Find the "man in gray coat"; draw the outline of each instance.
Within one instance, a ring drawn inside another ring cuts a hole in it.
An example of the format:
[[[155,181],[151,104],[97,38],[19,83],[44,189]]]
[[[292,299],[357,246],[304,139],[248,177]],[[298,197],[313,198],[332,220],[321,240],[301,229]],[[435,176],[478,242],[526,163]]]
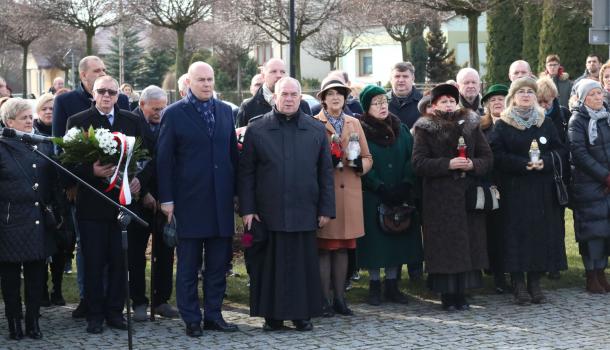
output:
[[[308,331],[314,328],[309,318],[321,315],[322,299],[317,250],[316,229],[325,225],[335,214],[334,185],[329,145],[324,127],[321,123],[299,110],[301,91],[299,81],[285,76],[277,82],[274,94],[275,105],[272,111],[250,121],[245,137],[239,172],[238,187],[240,210],[246,232],[251,232],[254,244],[247,252],[248,256],[247,262],[251,279],[250,294],[250,315],[265,318],[264,331],[282,330],[284,320],[292,320],[297,330]]]

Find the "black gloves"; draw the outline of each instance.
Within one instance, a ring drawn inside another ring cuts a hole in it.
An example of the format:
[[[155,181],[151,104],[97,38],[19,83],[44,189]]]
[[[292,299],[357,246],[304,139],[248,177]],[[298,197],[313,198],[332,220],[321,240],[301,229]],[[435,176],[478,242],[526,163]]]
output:
[[[336,168],[338,164],[341,160],[341,158],[339,157],[334,156],[336,155],[331,154],[333,166],[333,168]]]
[[[356,168],[355,166],[354,169],[357,173],[363,173],[363,167],[362,158],[363,157],[359,156],[354,160],[354,163],[356,164]]]

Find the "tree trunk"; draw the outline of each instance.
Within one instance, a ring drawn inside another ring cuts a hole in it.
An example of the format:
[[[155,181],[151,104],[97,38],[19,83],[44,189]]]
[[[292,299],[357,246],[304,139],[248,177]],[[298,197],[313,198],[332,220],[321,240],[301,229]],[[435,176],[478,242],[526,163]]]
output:
[[[468,27],[469,49],[469,57],[470,59],[469,66],[478,71],[479,69],[479,64],[478,41],[478,18],[481,14],[478,12],[472,12],[467,15],[468,21]]]
[[[176,100],[180,98],[179,94],[178,83],[179,78],[185,73],[185,70],[183,62],[184,52],[184,47],[185,35],[186,29],[176,29],[177,37],[176,61],[175,64],[176,67],[175,72],[175,96]]]
[[[408,41],[404,38],[402,38],[400,42],[401,45],[402,59],[403,62],[407,62],[409,59],[408,46],[407,48]]]
[[[27,82],[27,59],[29,46],[29,42],[28,44],[22,44],[23,53],[22,68],[22,77],[23,89],[22,96],[24,99],[27,98],[28,91]]]
[[[93,38],[95,34],[95,29],[92,30],[88,29],[86,31],[85,29],[86,39],[86,55],[88,56],[93,55]]]
[[[237,82],[236,80],[237,95],[238,101],[242,101],[243,99],[242,93],[241,74],[241,63],[238,57],[237,66]]]
[[[335,66],[336,58],[329,60],[330,70],[330,71],[334,71],[336,69]]]

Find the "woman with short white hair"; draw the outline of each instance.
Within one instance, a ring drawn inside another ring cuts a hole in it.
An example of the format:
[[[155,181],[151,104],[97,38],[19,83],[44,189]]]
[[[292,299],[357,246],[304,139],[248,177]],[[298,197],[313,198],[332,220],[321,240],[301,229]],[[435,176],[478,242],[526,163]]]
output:
[[[0,137],[0,266],[1,290],[5,305],[5,317],[7,318],[10,338],[16,340],[23,338],[21,323],[23,316],[20,289],[22,270],[24,281],[26,334],[33,339],[41,339],[42,335],[38,323],[40,305],[42,294],[46,258],[54,253],[52,236],[48,228],[56,225],[49,215],[45,215],[46,209],[52,200],[50,190],[55,178],[50,164],[28,148],[22,141],[12,138]],[[25,133],[33,133],[33,123],[32,108],[28,102],[20,98],[14,98],[7,101],[0,109],[2,120],[7,127]],[[50,155],[51,146],[40,144],[39,149]]]

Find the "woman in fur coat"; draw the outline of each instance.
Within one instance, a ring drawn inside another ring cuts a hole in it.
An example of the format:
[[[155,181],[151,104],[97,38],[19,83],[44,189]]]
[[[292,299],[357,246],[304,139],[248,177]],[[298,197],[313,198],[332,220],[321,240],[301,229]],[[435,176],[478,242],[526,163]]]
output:
[[[477,178],[487,175],[492,166],[492,154],[488,144],[480,128],[477,114],[467,109],[456,109],[459,96],[457,88],[449,84],[441,84],[433,89],[431,101],[435,114],[422,116],[414,125],[414,135],[413,166],[415,173],[423,178],[423,224],[424,252],[428,276],[428,284],[432,291],[440,293],[443,310],[469,310],[469,304],[465,297],[466,289],[482,286],[482,270],[488,267],[485,214],[481,211],[466,211],[466,190]],[[462,138],[468,148],[466,157],[458,157],[458,143]]]

